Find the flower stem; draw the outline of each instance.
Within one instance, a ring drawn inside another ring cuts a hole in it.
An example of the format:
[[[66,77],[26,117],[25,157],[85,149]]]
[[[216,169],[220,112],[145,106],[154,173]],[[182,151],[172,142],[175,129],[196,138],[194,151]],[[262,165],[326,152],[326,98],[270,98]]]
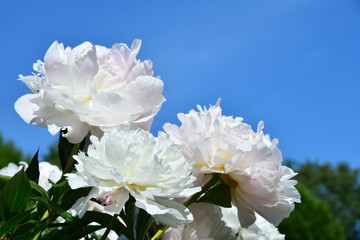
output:
[[[201,195],[202,195],[206,192],[217,183],[220,179],[219,174],[214,174],[214,176],[203,186],[201,191],[195,194],[187,201],[183,204],[183,205],[187,207],[192,203],[197,201]]]
[[[71,171],[74,161],[73,155],[77,154],[80,148],[81,143],[78,143],[74,145],[72,149],[71,153],[66,163],[66,165],[64,169],[64,173],[67,173]]]
[[[155,240],[160,239],[160,238],[168,228],[168,226],[162,226],[151,239],[151,240]]]
[[[118,216],[118,214],[114,214],[105,232],[101,238],[100,240],[105,240],[110,232],[114,223]]]
[[[183,204],[183,205],[187,207],[194,202],[196,202],[199,198],[200,197],[212,187],[220,180],[219,174],[214,174],[214,176],[203,186],[201,191],[195,194],[187,201]],[[151,239],[151,240],[155,240],[160,239],[160,238],[169,227],[167,226],[162,226]]]

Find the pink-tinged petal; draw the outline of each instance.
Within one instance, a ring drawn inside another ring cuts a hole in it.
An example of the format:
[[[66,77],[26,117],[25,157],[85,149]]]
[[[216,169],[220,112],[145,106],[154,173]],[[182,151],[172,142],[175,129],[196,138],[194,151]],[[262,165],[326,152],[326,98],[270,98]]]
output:
[[[97,57],[96,52],[96,47],[89,42],[84,42],[78,46],[73,49],[72,50],[69,55],[68,62],[69,75],[73,77],[73,84],[76,88],[80,88],[89,85],[93,80],[93,78],[98,71]]]
[[[256,219],[254,210],[250,209],[246,203],[242,198],[242,195],[237,193],[238,190],[236,190],[232,189],[232,194],[231,192],[232,197],[232,201],[233,203],[237,208],[239,221],[240,221],[241,226],[246,227],[247,227],[254,223]]]
[[[134,103],[143,106],[143,112],[135,122],[138,124],[142,124],[142,128],[149,131],[154,117],[160,109],[163,102],[167,101],[162,95],[164,84],[160,79],[148,76],[142,76],[131,82],[123,88],[122,96],[125,101]]]
[[[122,190],[120,194],[116,197],[116,201],[115,201],[110,205],[104,207],[104,209],[106,212],[113,213],[120,213],[126,202],[128,201],[129,197],[129,192],[126,190]]]
[[[130,50],[126,44],[124,44],[118,43],[113,45],[112,49],[113,49],[112,53],[114,54],[115,60],[118,63],[123,63],[124,66],[128,69],[132,67],[136,60],[136,57],[140,49],[141,45],[141,40],[139,39],[135,39],[132,44]]]
[[[68,55],[65,50],[63,44],[56,41],[50,46],[50,47],[47,51],[44,58],[44,64],[47,76],[50,82],[54,85],[61,85],[65,82],[67,81],[67,61]]]

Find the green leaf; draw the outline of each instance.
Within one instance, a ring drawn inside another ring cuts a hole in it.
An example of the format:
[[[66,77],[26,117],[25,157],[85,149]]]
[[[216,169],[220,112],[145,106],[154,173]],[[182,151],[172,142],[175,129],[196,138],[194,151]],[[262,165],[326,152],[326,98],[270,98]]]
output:
[[[143,240],[147,239],[147,233],[149,228],[153,222],[154,219],[153,219],[151,215],[146,212],[145,210],[141,209],[139,209],[139,212],[137,217],[136,232],[136,239],[139,240]]]
[[[231,191],[229,186],[223,182],[221,182],[208,190],[202,197],[195,202],[205,202],[213,204],[224,207],[229,208],[231,207]]]
[[[81,143],[75,144],[69,142],[64,136],[62,135],[67,133],[67,129],[63,130],[62,129],[59,138],[58,148],[59,156],[63,173],[66,173],[71,172],[74,167],[74,160],[72,156],[78,153],[78,151],[83,149],[84,148],[87,137],[85,137]]]
[[[63,209],[67,210],[72,207],[77,200],[82,197],[86,196],[91,191],[91,187],[86,188],[72,189],[69,186],[67,181],[64,181],[53,185],[51,189],[49,191],[51,198],[54,202],[58,202]]]
[[[24,171],[24,169],[22,169],[12,177],[3,188],[1,192],[1,199],[6,206],[7,206],[11,213],[18,213],[24,210],[28,205],[30,201],[30,197],[31,191],[30,182],[26,175]]]
[[[127,236],[127,228],[117,219],[113,220],[113,216],[104,213],[91,211],[87,211],[83,217],[79,219],[75,217],[75,222],[71,224],[64,224],[61,229],[57,229],[52,231],[44,236],[42,236],[42,239],[52,239],[50,240],[59,239],[72,239],[75,235],[76,237],[83,236],[90,233],[95,230],[107,227],[112,219],[113,223],[111,227],[111,230],[115,231],[117,235],[122,236],[120,235],[125,235],[129,239],[134,239]],[[97,223],[101,225],[88,227],[90,223]]]
[[[26,171],[27,177],[28,175],[29,180],[31,180],[37,183],[38,183],[40,173],[39,169],[39,165],[38,156],[39,150],[37,150],[37,151],[33,157]]]
[[[70,234],[64,231],[64,228],[60,229],[55,229],[41,236],[41,239],[46,240],[59,240],[70,239]]]
[[[74,217],[69,213],[65,210],[59,205],[53,202],[48,200],[48,199],[42,197],[38,197],[34,196],[36,197],[32,197],[33,200],[38,202],[44,205],[50,210],[50,209],[54,211],[60,216],[66,220],[68,222],[74,222]]]
[[[56,202],[60,201],[60,200],[64,193],[70,189],[71,189],[67,181],[63,181],[58,183],[57,183],[52,186],[49,190],[49,194],[52,200]]]
[[[107,227],[112,219],[113,216],[104,213],[92,211],[87,211],[85,214],[79,221],[84,227],[92,222],[95,222],[99,224],[104,227]],[[128,235],[128,231],[126,227],[117,219],[116,219],[113,224],[111,229],[115,231],[120,237],[120,235],[124,235],[129,239],[133,239]]]
[[[76,232],[70,235],[70,239],[79,239],[85,235],[93,233],[96,231],[101,229],[105,227],[98,225],[89,225],[84,227],[83,226],[82,232]]]
[[[68,160],[71,155],[71,153],[75,144],[70,143],[64,136],[62,135],[67,133],[67,129],[63,130],[61,130],[59,138],[58,149],[60,161],[61,163],[62,171],[65,172],[65,169],[67,165]],[[72,170],[71,168],[70,171]]]
[[[36,225],[32,228],[30,229],[26,232],[14,238],[14,240],[32,240],[40,233],[44,230],[46,229],[47,225],[45,224]]]
[[[4,187],[11,178],[12,177],[8,176],[0,175],[0,190]]]
[[[12,232],[13,229],[16,228],[19,223],[27,217],[30,216],[30,212],[34,210],[33,209],[29,209],[16,215],[0,226],[0,236],[2,236],[6,234],[7,233]]]
[[[41,186],[36,183],[32,181],[30,181],[31,191],[32,189],[31,195],[34,196],[44,197],[45,198],[49,198],[49,195],[46,190],[41,187]]]
[[[130,197],[126,203],[125,204],[125,211],[122,211],[120,215],[120,216],[123,220],[125,223],[127,227],[128,233],[127,235],[132,237],[129,239],[133,239],[133,230],[135,215],[135,199],[130,194]]]
[[[79,198],[83,197],[88,195],[92,188],[90,187],[86,188],[72,189],[69,187],[70,188],[66,191],[61,199],[61,200],[60,204],[62,208],[67,210],[71,208]]]

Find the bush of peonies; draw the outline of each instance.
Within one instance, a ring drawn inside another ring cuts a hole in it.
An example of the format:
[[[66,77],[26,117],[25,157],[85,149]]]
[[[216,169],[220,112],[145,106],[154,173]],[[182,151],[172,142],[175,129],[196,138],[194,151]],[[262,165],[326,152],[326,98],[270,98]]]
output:
[[[208,109],[198,106],[197,111],[192,110],[187,114],[179,113],[180,126],[168,123],[164,124],[164,131],[155,136],[149,132],[153,120],[165,99],[162,93],[164,84],[160,78],[153,76],[152,61],[141,61],[136,58],[141,46],[141,40],[134,40],[130,48],[125,44],[116,44],[108,48],[85,42],[72,49],[55,41],[45,54],[44,61],[35,62],[33,75],[27,76],[20,75],[20,80],[26,84],[32,92],[19,98],[15,104],[16,111],[27,123],[47,128],[52,135],[60,132],[58,148],[61,169],[48,163],[38,161],[37,152],[30,163],[10,164],[0,171],[0,213],[1,217],[0,234],[2,239],[73,239],[162,239],[166,240],[225,239],[266,239],[273,240],[284,239],[284,235],[279,233],[276,226],[293,211],[295,202],[300,202],[300,195],[294,186],[297,182],[291,178],[296,175],[291,169],[282,165],[282,157],[277,138],[272,140],[263,131],[264,123],[260,122],[256,132],[239,117],[223,116],[219,101]]]

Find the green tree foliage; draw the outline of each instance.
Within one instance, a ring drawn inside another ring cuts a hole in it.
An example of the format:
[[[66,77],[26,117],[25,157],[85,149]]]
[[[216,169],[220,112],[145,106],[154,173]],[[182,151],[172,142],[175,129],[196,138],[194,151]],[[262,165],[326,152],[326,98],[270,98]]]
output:
[[[356,240],[360,239],[360,176],[359,169],[351,169],[347,163],[340,163],[334,166],[329,163],[322,164],[309,161],[303,164],[297,164],[291,161],[288,161],[289,165],[299,173],[296,178],[298,182],[306,186],[309,191],[321,200],[322,200],[328,204],[336,220],[344,226],[346,233],[347,239],[352,240]]]
[[[0,168],[2,168],[8,165],[8,163],[12,162],[17,163],[21,161],[27,161],[27,163],[30,159],[30,157],[23,154],[21,150],[18,149],[12,141],[5,141],[5,140],[0,133]]]
[[[295,210],[291,213],[290,217],[282,221],[282,222],[279,226],[279,231],[286,235],[286,240],[345,240],[346,237],[343,225],[336,220],[327,203],[323,200],[317,198],[304,186],[298,183],[297,188],[301,195],[302,204],[297,204]]]

